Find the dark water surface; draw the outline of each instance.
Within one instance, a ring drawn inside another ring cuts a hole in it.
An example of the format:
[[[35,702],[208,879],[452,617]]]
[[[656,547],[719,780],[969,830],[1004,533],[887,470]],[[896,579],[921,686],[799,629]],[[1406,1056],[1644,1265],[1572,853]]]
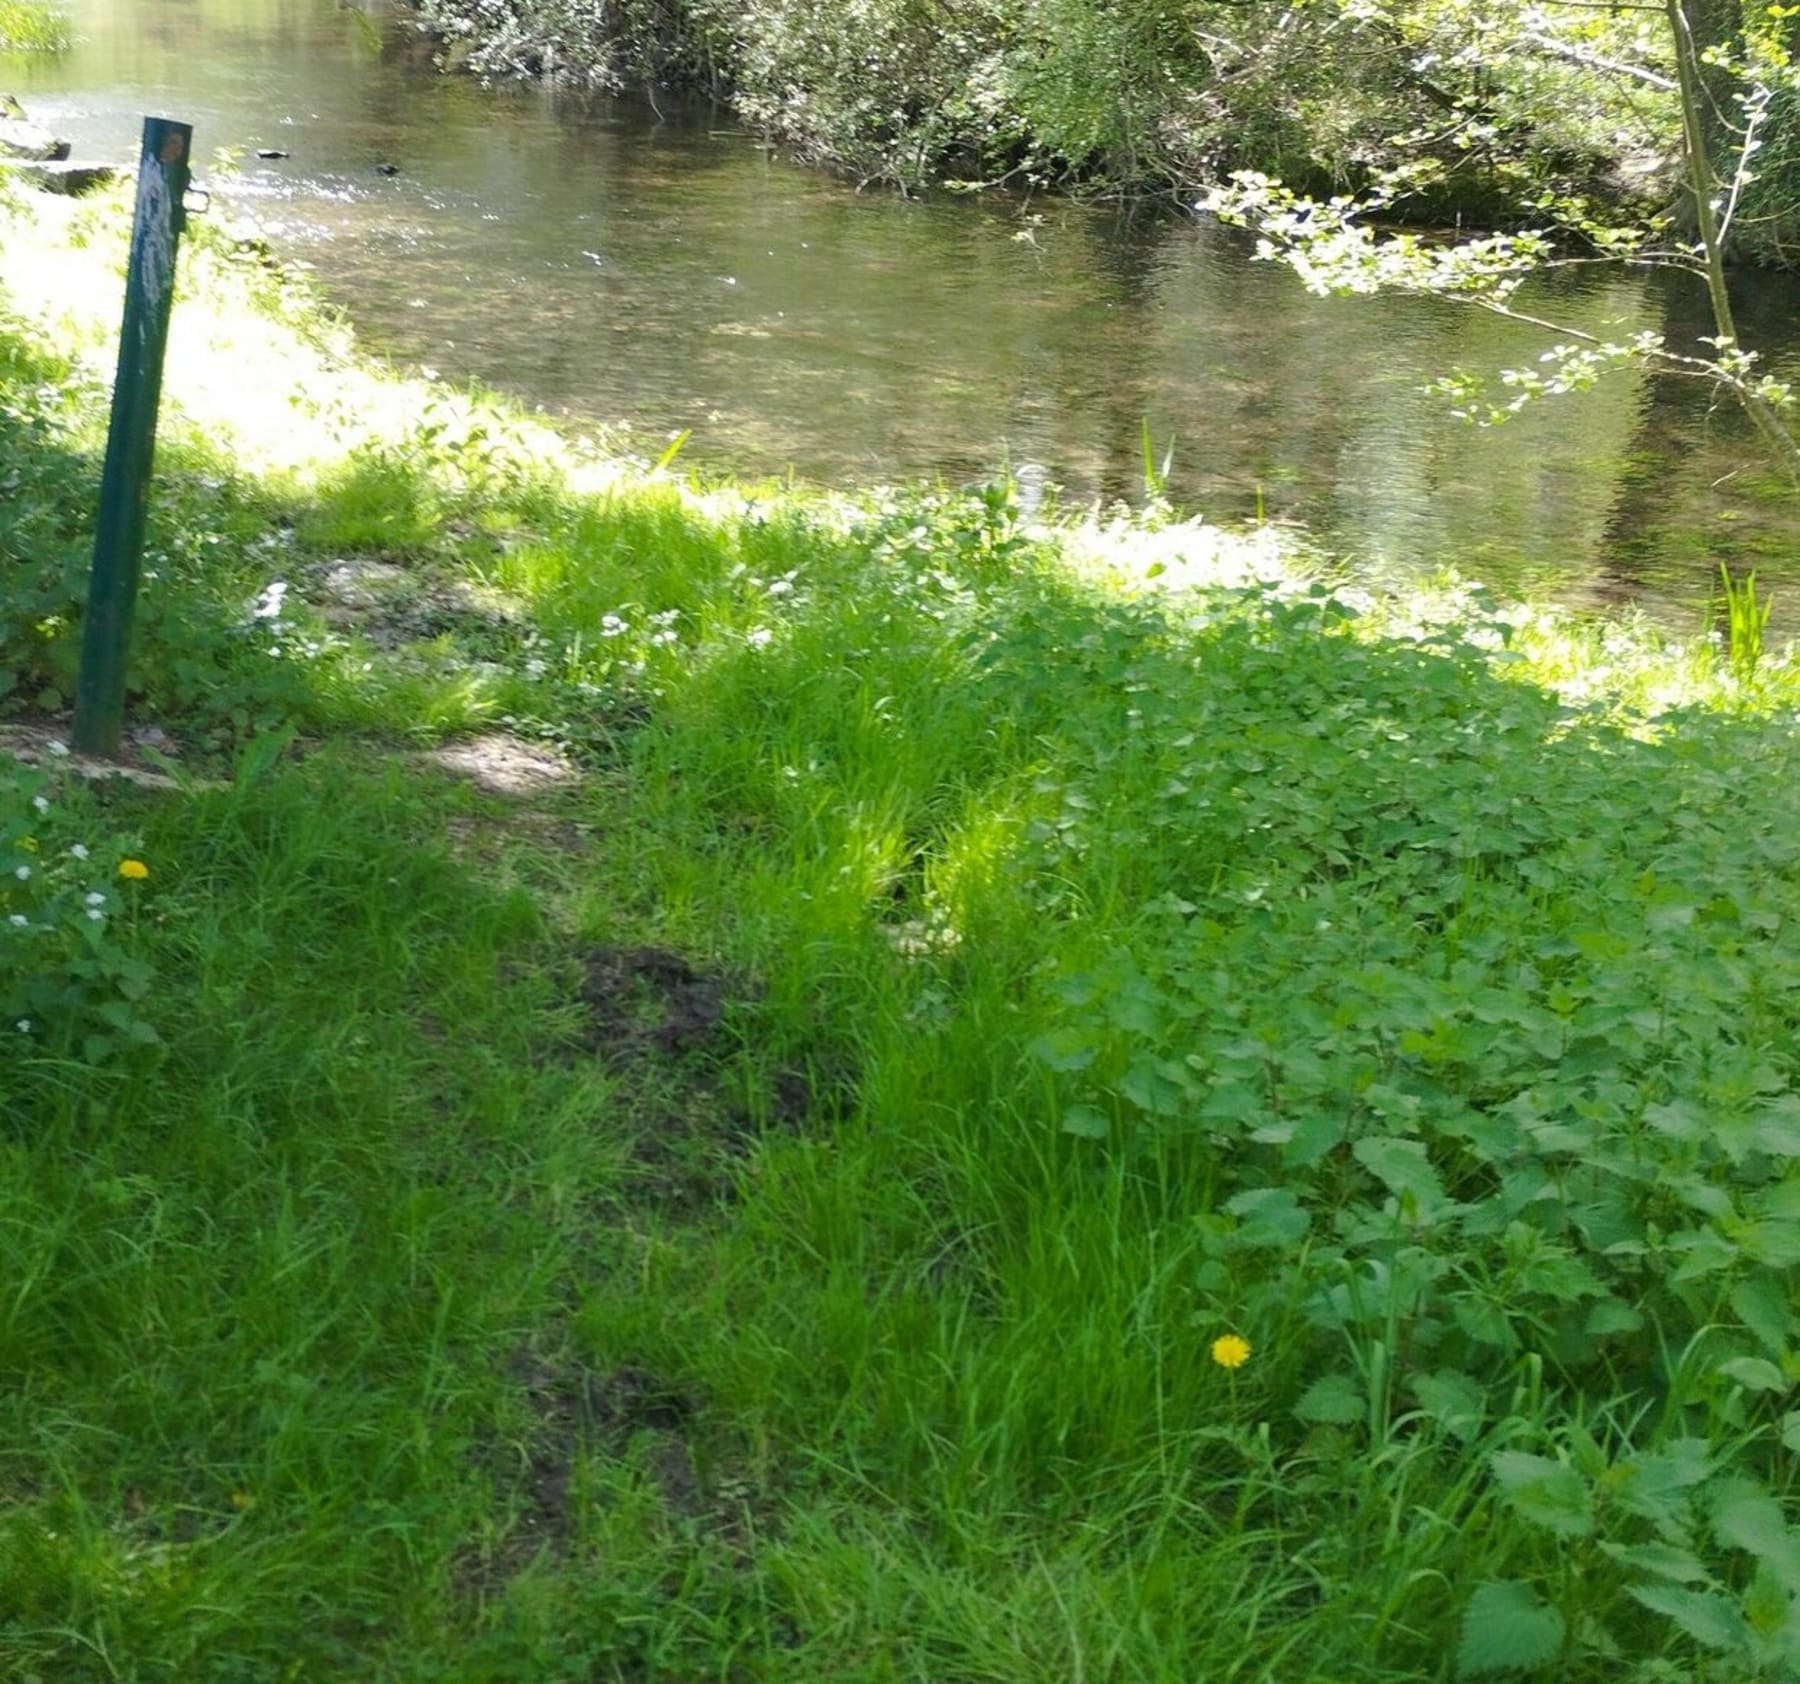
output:
[[[63,0],[81,39],[63,58],[0,60],[0,83],[86,157],[129,158],[144,112],[193,121],[199,159],[224,146],[247,153],[221,197],[255,211],[287,254],[307,260],[374,349],[452,377],[474,376],[560,415],[632,423],[645,450],[690,427],[689,460],[837,484],[940,475],[952,483],[1027,464],[1080,497],[1142,496],[1140,418],[1175,448],[1171,495],[1220,518],[1292,518],[1344,553],[1400,568],[1456,567],[1495,585],[1551,588],[1577,602],[1637,597],[1686,622],[1725,563],[1759,569],[1800,626],[1800,508],[1765,469],[1748,428],[1692,384],[1615,375],[1592,394],[1549,402],[1497,431],[1471,431],[1420,389],[1435,374],[1530,363],[1543,343],[1527,329],[1453,306],[1408,299],[1313,300],[1285,270],[1248,261],[1242,237],[1184,217],[1121,214],[1054,201],[901,200],[783,162],[718,113],[444,79],[405,29],[332,0]],[[1698,333],[1700,300],[1684,283],[1593,276],[1540,288],[1527,304],[1592,331]],[[1800,281],[1747,277],[1741,330],[1788,375],[1800,374]],[[292,153],[262,164],[259,146]]]

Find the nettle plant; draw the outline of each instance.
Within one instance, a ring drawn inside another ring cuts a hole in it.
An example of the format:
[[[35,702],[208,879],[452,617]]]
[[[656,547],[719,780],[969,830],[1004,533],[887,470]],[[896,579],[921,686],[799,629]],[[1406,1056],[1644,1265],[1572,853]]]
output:
[[[1041,970],[1029,1053],[1058,1126],[1087,1150],[1185,1166],[1205,1194],[1191,1222],[1201,1323],[1239,1326],[1260,1353],[1272,1417],[1338,1500],[1413,1458],[1440,1458],[1464,1483],[1468,1527],[1495,1505],[1523,1523],[1492,1581],[1464,1601],[1463,1674],[1533,1667],[1561,1654],[1626,1655],[1661,1676],[1624,1608],[1654,1609],[1686,1639],[1741,1663],[1718,1677],[1800,1677],[1800,1536],[1781,1512],[1800,1427],[1789,1399],[1800,1378],[1800,1082],[1789,1008],[1800,967],[1785,899],[1800,841],[1779,813],[1748,820],[1727,767],[1743,754],[1782,778],[1789,749],[1744,721],[1690,719],[1679,732],[1643,742],[1488,668],[1504,626],[1420,627],[1415,648],[1357,637],[1352,610],[1322,589],[1309,597],[1220,599],[1182,626],[1182,610],[1121,604],[1104,630],[1058,657],[1096,685],[1095,707],[1069,718],[1026,833],[1041,917],[1062,927],[1058,955]],[[1083,939],[1100,906],[1138,908],[1130,932]]]
[[[133,838],[106,830],[90,801],[72,799],[52,774],[14,762],[0,761],[0,1069],[16,1059],[47,1053],[99,1065],[130,1049],[155,1046],[159,1038],[139,1008],[151,985],[152,968],[136,954],[138,902],[147,891],[148,868],[135,855]]]

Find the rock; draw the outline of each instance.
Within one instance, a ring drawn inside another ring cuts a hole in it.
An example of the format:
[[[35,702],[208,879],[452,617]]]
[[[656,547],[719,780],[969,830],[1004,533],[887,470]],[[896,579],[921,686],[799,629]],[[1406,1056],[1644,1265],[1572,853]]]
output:
[[[401,172],[398,165],[390,163],[383,163],[375,166],[377,173],[387,177],[397,176]]]
[[[283,160],[290,158],[290,153],[285,150],[274,148],[259,148],[255,155],[262,160]]]
[[[393,564],[366,558],[333,560],[318,574],[315,595],[339,606],[354,609],[370,609],[390,602],[407,588],[412,579],[406,570]]]
[[[0,168],[49,192],[70,196],[76,196],[113,182],[120,172],[112,166],[76,164],[64,160],[34,161],[0,158]]]
[[[0,98],[0,159],[18,159],[32,161],[55,161],[67,159],[71,149],[69,142],[58,139],[26,118],[16,99],[8,95]]]

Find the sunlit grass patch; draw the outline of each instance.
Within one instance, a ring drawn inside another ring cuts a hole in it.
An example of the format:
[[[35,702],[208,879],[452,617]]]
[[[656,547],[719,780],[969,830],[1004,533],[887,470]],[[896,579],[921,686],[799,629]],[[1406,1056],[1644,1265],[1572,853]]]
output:
[[[1028,520],[1006,484],[822,498],[678,478],[591,459],[506,410],[369,368],[284,282],[201,246],[218,285],[182,302],[204,379],[176,392],[155,496],[133,711],[171,734],[178,793],[87,791],[50,772],[0,780],[2,909],[54,903],[62,974],[0,924],[0,981],[48,979],[64,1033],[0,1028],[0,1222],[7,1235],[0,1355],[20,1382],[0,1404],[0,1651],[46,1681],[94,1677],[93,1657],[195,1680],[524,1678],[1408,1681],[1505,1671],[1525,1651],[1567,1684],[1669,1684],[1703,1674],[1781,1677],[1792,1612],[1794,1422],[1800,822],[1790,658],[1497,601],[1456,579],[1377,591],[1283,543],[1150,513]],[[10,712],[55,713],[72,656],[103,397],[101,303],[118,278],[55,208],[0,247],[15,314],[0,320],[0,597]],[[257,343],[287,404],[229,391],[229,358]],[[131,1044],[87,1057],[88,1020]]]
[[[71,40],[66,15],[52,7],[33,0],[0,0],[0,52],[59,52],[68,49]]]

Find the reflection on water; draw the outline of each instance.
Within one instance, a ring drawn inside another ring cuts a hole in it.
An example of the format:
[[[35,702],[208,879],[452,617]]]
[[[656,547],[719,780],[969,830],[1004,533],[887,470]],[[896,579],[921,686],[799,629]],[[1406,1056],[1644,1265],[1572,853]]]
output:
[[[1401,299],[1312,300],[1285,271],[1247,261],[1239,237],[1185,218],[1120,215],[1053,202],[901,201],[782,163],[719,115],[437,78],[416,40],[334,0],[72,0],[81,44],[61,61],[12,61],[13,90],[85,155],[129,156],[145,111],[194,121],[197,151],[244,149],[243,173],[224,194],[252,204],[288,252],[308,259],[375,348],[453,376],[475,376],[559,414],[631,422],[648,438],[691,427],[690,460],[842,483],[939,474],[953,482],[1030,462],[1081,498],[1141,495],[1141,421],[1175,448],[1171,495],[1221,516],[1296,519],[1345,552],[1398,568],[1450,564],[1493,583],[1550,585],[1579,600],[1643,597],[1686,617],[1723,562],[1800,575],[1794,502],[1736,470],[1760,458],[1737,415],[1709,412],[1699,386],[1619,375],[1591,395],[1548,403],[1496,432],[1468,431],[1420,390],[1437,373],[1529,362],[1541,345],[1527,329],[1449,305]],[[1692,294],[1631,276],[1559,282],[1532,303],[1590,330],[1694,332]],[[1746,285],[1744,334],[1800,363],[1790,280]]]

